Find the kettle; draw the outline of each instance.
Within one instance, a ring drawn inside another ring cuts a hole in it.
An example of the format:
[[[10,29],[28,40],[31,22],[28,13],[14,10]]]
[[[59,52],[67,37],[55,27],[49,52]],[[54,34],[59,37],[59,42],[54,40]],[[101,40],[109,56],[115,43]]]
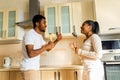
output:
[[[8,68],[10,67],[11,63],[11,58],[9,57],[4,57],[3,60],[3,67]]]

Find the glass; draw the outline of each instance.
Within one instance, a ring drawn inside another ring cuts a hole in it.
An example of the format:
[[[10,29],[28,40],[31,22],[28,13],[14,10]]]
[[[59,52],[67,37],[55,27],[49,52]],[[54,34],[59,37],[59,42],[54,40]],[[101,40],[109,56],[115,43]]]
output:
[[[56,30],[56,22],[55,18],[56,20],[55,7],[51,7],[49,8],[48,9],[48,14],[47,12],[48,16],[48,21],[47,19],[48,25],[47,24],[48,28],[48,33],[52,33],[55,34],[56,32],[55,28]]]
[[[108,49],[120,49],[120,40],[112,40],[110,41],[102,41],[102,44],[103,50]]]
[[[61,21],[62,23],[61,22],[62,26],[62,33],[70,33],[70,17],[69,6],[65,6],[61,7]]]
[[[105,74],[106,76],[106,80],[120,80],[120,74],[119,76],[120,72],[120,64],[115,64],[117,65],[112,64],[110,65],[106,65],[106,70],[105,68],[106,72]]]
[[[8,18],[8,37],[14,37],[15,35],[15,26],[16,16],[16,12],[14,11],[9,11]]]
[[[3,28],[2,30],[3,26],[3,12],[0,12],[0,37],[2,37],[2,32]]]

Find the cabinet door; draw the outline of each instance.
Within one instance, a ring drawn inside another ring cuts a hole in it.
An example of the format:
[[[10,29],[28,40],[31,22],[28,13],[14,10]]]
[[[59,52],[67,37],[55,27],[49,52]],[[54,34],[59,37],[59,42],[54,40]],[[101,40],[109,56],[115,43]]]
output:
[[[4,39],[5,37],[6,32],[5,29],[5,25],[6,19],[4,18],[6,18],[5,14],[7,13],[3,10],[4,11],[0,11],[0,40]]]
[[[83,80],[83,75],[83,69],[79,69],[81,70],[77,70],[75,71],[76,79],[77,80]],[[89,80],[87,79],[88,78],[88,76],[86,72],[86,77],[84,77],[85,78],[87,78],[85,80]]]
[[[11,71],[10,74],[10,80],[23,80],[22,75],[20,71]]]
[[[57,80],[57,71],[55,70],[43,70],[45,71],[41,71],[41,80]]]
[[[68,79],[67,78],[67,70],[58,70],[57,74],[58,78],[58,80],[70,80]]]
[[[74,70],[70,69],[72,70],[67,70],[67,80],[77,80],[75,70],[73,69]]]
[[[75,26],[75,30],[78,35],[82,34],[81,33],[81,28],[80,28],[82,24],[83,20],[82,22],[82,17],[84,17],[80,15],[82,15],[81,8],[81,3],[79,2],[73,2],[71,8],[72,6],[72,16],[73,14],[72,23],[73,23],[72,27]]]
[[[49,33],[55,34],[56,32],[56,28],[58,23],[57,22],[58,18],[57,5],[49,5],[51,6],[46,6],[45,9],[45,14],[47,22],[47,27],[46,36],[47,38]]]
[[[58,80],[78,80],[76,71],[73,69],[65,69],[61,70],[58,70]]]
[[[48,37],[48,34],[51,33],[52,33],[54,37],[55,35],[53,34],[55,34],[58,28],[59,32],[60,30],[61,32],[64,36],[70,34],[71,36],[71,31],[72,31],[71,27],[72,23],[72,19],[70,18],[72,18],[71,13],[71,4],[69,3],[67,4],[59,4],[55,5],[45,6],[45,14],[47,22],[47,28],[46,35],[44,36]]]
[[[6,29],[7,31],[6,38],[10,38],[15,37],[15,33],[16,27],[15,28],[16,15],[16,11],[14,10],[11,10],[7,11],[7,22],[8,20]]]
[[[63,36],[68,35],[70,34],[71,35],[72,30],[71,26],[72,28],[72,13],[71,9],[72,11],[71,7],[71,3],[66,3],[68,4],[63,4],[59,5],[58,9],[59,11],[59,25],[61,28],[61,33],[65,35]]]
[[[4,40],[6,44],[6,39],[9,44],[9,40],[14,43],[15,41],[19,40],[18,41],[23,39],[24,31],[24,29],[20,27],[15,25],[15,23],[24,19],[23,16],[23,11],[22,10],[14,9],[9,9],[5,10],[0,10],[0,38],[1,42],[0,43],[2,43],[3,42],[4,44]],[[13,40],[14,38],[14,41]]]
[[[0,11],[0,38],[4,37],[3,36],[3,12]]]
[[[79,35],[83,35],[81,33],[81,29],[82,23],[86,20],[96,20],[94,18],[94,14],[93,1],[84,1],[80,2],[72,2],[72,15],[73,17],[72,22],[75,27],[76,31],[76,33]]]
[[[9,71],[0,71],[0,80],[9,80]]]
[[[120,5],[120,1],[117,1],[117,2],[113,0],[109,0],[109,2],[106,0],[95,0],[95,7],[96,11],[95,9],[96,13],[96,20],[99,21],[100,27],[100,33],[102,34],[106,34],[104,33],[108,34],[115,33],[120,33],[120,21],[119,23],[120,15],[120,7],[119,9]]]

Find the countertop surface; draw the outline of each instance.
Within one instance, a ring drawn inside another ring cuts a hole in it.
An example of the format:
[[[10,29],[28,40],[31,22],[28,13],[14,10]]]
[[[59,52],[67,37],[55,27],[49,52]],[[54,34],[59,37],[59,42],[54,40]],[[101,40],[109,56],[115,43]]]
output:
[[[58,70],[67,69],[82,69],[83,71],[84,67],[81,65],[53,65],[55,66],[51,65],[53,66],[48,65],[48,67],[46,64],[45,66],[41,66],[40,69],[41,70],[53,70],[60,69]],[[8,68],[0,67],[0,71],[20,71],[20,67],[10,67]]]

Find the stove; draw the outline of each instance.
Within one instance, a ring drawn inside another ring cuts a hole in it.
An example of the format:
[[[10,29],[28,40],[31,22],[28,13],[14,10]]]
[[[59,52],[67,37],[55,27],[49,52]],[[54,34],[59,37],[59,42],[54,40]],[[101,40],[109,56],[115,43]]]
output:
[[[106,53],[108,54],[104,54],[102,58],[104,69],[105,76],[105,80],[120,80],[120,75],[119,77],[120,71],[120,53]]]
[[[116,62],[120,61],[120,53],[105,53],[107,54],[103,54],[103,56],[101,60],[104,62],[108,62],[113,61],[113,62],[118,61]]]

